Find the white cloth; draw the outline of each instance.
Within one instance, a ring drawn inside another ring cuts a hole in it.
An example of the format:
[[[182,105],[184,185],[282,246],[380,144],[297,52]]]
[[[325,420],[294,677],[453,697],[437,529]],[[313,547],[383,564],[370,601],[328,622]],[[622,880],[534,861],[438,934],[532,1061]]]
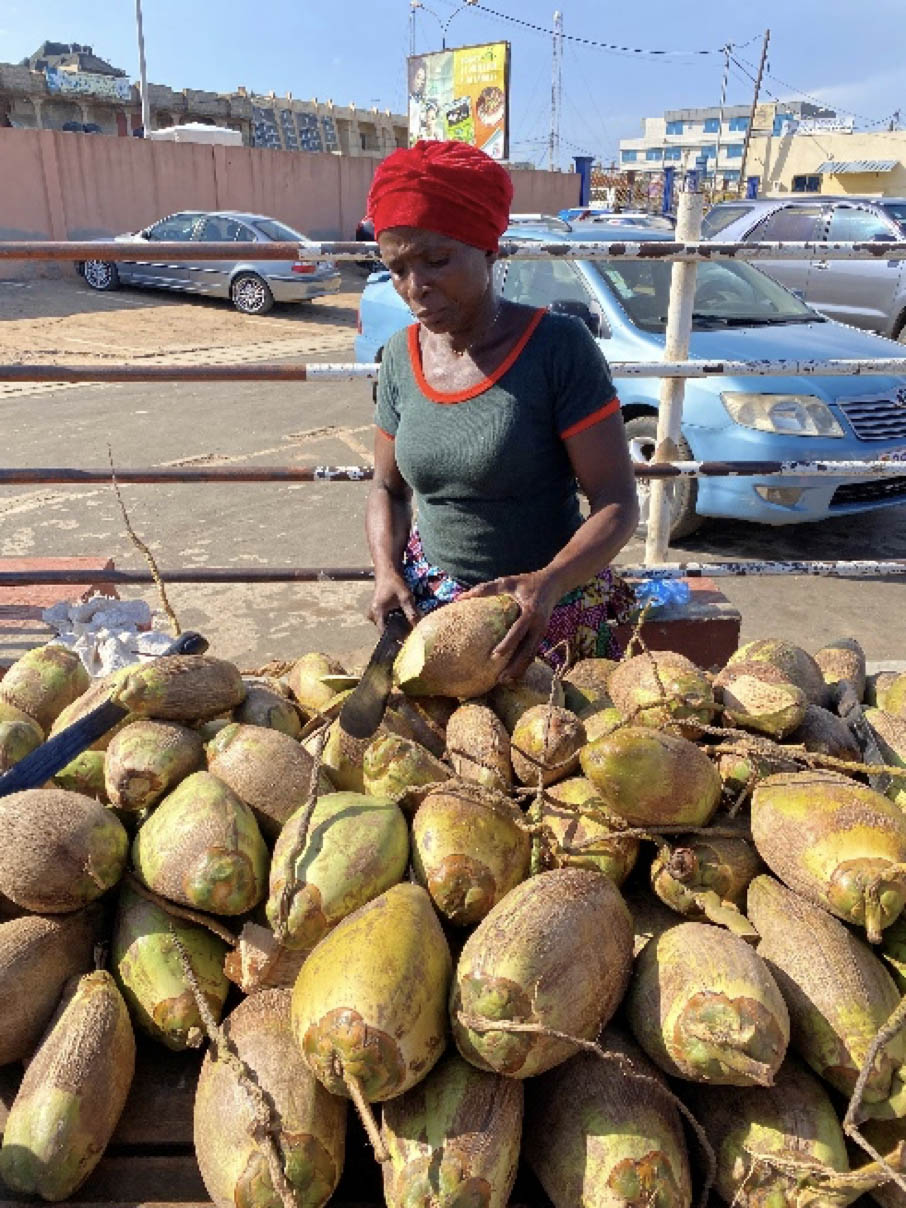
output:
[[[140,600],[120,600],[105,596],[96,595],[83,602],[61,602],[42,612],[42,619],[57,631],[56,641],[78,653],[88,673],[94,677],[102,676],[136,662],[161,655],[173,640],[170,634],[151,628],[154,618],[149,604]]]

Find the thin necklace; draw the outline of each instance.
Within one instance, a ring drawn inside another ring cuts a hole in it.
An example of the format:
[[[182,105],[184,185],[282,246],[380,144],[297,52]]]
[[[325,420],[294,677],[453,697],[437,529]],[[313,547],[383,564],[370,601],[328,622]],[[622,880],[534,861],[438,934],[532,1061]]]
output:
[[[474,346],[487,336],[496,324],[498,318],[502,308],[502,299],[498,297],[491,322],[483,332],[460,350],[450,347],[454,355],[461,358],[471,351]]]

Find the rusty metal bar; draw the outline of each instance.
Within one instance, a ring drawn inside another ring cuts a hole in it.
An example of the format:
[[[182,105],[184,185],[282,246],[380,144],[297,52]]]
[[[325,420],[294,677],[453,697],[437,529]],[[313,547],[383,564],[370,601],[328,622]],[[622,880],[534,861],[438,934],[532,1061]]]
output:
[[[622,565],[617,567],[621,575],[634,579],[708,578],[795,575],[856,579],[906,575],[906,559],[891,560],[813,561],[732,560],[722,562],[664,563],[650,566]],[[167,584],[236,583],[262,584],[270,583],[368,582],[374,577],[371,567],[341,568],[261,568],[173,568],[160,570],[160,578]],[[98,584],[129,585],[148,585],[156,582],[149,570],[61,570],[40,571],[0,571],[0,586],[55,585],[93,586]]]
[[[378,363],[261,363],[256,364],[192,365],[144,365],[0,364],[0,383],[46,382],[50,383],[224,381],[336,381],[373,380],[379,375]],[[906,350],[898,357],[823,360],[697,361],[609,362],[613,378],[676,378],[699,379],[717,376],[738,377],[781,376],[833,376],[906,375]]]
[[[501,258],[538,259],[701,261],[733,259],[744,260],[839,260],[872,259],[884,261],[906,259],[906,241],[834,242],[759,242],[745,243],[603,240],[558,242],[506,240],[500,243]],[[139,261],[148,262],[220,260],[236,261],[249,245],[231,242],[223,243],[149,241],[141,244],[104,240],[84,241],[0,241],[0,260]],[[254,260],[346,261],[378,256],[376,243],[334,241],[309,243],[277,242],[255,244],[253,256]]]

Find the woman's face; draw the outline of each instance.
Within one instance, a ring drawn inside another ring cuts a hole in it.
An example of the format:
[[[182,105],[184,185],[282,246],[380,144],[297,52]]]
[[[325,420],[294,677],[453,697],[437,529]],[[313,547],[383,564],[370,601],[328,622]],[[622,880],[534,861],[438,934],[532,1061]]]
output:
[[[469,328],[474,322],[487,298],[495,255],[440,234],[413,227],[394,227],[381,232],[378,241],[382,261],[390,271],[394,288],[421,324],[431,333],[455,333]]]
[[[426,69],[424,65],[419,65],[414,74],[413,79],[412,92],[417,95],[421,94],[424,90],[426,82]]]

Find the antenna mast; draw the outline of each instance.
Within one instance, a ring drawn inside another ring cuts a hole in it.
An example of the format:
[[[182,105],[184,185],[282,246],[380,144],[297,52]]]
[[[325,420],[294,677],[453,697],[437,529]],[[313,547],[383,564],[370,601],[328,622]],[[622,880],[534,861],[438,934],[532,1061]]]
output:
[[[551,121],[549,141],[549,169],[552,171],[559,168],[560,144],[560,120],[562,89],[563,23],[562,14],[559,10],[554,12],[553,21],[552,69],[551,108]]]

